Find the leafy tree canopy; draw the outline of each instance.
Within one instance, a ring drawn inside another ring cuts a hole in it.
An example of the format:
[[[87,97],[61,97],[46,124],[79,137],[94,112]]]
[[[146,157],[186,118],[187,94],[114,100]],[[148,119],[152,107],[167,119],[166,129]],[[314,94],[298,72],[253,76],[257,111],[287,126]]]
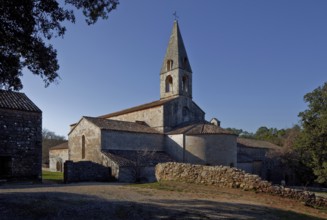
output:
[[[305,102],[308,103],[308,109],[298,114],[301,119],[303,130],[301,134],[297,144],[298,148],[302,149],[310,156],[310,160],[306,163],[312,168],[314,173],[317,177],[316,182],[327,184],[327,81],[324,85],[305,95],[304,98]]]
[[[65,8],[65,6],[70,5],[78,9],[82,10],[88,24],[94,24],[100,18],[106,19],[111,11],[116,8],[119,3],[118,0],[67,0],[63,1],[55,0],[28,0],[24,1],[2,0],[0,6],[0,87],[9,90],[21,90],[23,87],[20,77],[22,76],[22,69],[26,67],[30,71],[34,74],[40,76],[43,80],[46,86],[57,81],[59,66],[57,58],[57,51],[48,42],[53,37],[64,36],[66,29],[62,22],[66,21],[75,22],[75,19],[73,11]],[[66,4],[63,6],[59,3]]]

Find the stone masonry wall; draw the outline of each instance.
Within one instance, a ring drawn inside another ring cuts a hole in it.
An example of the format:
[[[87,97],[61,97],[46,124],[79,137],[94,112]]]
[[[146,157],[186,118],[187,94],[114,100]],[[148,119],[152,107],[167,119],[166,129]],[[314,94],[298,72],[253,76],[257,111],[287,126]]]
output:
[[[51,171],[58,171],[57,168],[57,162],[59,162],[62,166],[62,168],[64,164],[68,159],[68,149],[54,149],[49,151],[49,167]]]
[[[101,147],[103,151],[103,149],[110,150],[138,150],[159,151],[163,151],[164,140],[164,136],[160,134],[146,134],[129,132],[119,131],[108,131],[104,130],[101,134]]]
[[[70,161],[66,161],[64,165],[64,182],[67,183],[73,182],[92,181],[109,181],[111,178],[111,172],[110,168],[101,165],[90,161],[82,161],[76,162]]]
[[[164,122],[163,121],[163,107],[161,106],[157,106],[159,107],[154,107],[149,109],[141,110],[124,114],[107,118],[108,119],[126,121],[133,122],[138,121],[142,121],[146,122],[149,126],[161,132],[163,131]]]
[[[80,161],[91,161],[101,163],[100,149],[101,145],[101,130],[96,126],[92,123],[87,120],[88,119],[83,118],[77,126],[71,132],[68,137],[69,151],[69,159],[75,162]],[[83,135],[85,138],[85,158],[82,158],[82,139]]]
[[[9,178],[34,180],[41,181],[41,171],[42,165],[41,166],[42,155],[42,112],[29,112],[4,109],[0,109],[0,157],[5,157],[10,158],[10,171]]]
[[[327,199],[320,197],[314,195],[316,194],[306,191],[298,190],[276,185],[272,185],[270,182],[262,180],[259,176],[246,173],[245,171],[236,168],[232,168],[224,166],[207,166],[187,164],[170,162],[171,163],[164,163],[156,165],[156,177],[158,181],[166,180],[200,184],[215,185],[219,187],[238,188],[245,190],[253,190],[257,192],[267,193],[297,200],[304,202],[307,205],[317,207],[327,207]]]

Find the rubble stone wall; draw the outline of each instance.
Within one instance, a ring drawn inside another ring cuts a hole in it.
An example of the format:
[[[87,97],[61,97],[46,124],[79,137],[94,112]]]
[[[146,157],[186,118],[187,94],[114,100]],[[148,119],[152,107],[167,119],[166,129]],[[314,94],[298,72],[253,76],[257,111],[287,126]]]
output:
[[[249,174],[242,170],[236,168],[232,168],[224,166],[210,166],[196,165],[181,163],[170,162],[168,163],[163,163],[156,165],[155,174],[158,181],[166,180],[173,181],[178,181],[190,183],[211,185],[215,185],[219,187],[238,188],[245,190],[252,190],[263,193],[267,193],[284,197],[298,200],[305,203],[307,205],[315,207],[327,207],[327,199],[322,197],[317,197],[314,193],[306,191],[284,187],[279,185],[273,185],[269,182],[261,179],[258,175]]]
[[[73,182],[94,181],[109,181],[111,178],[111,169],[107,167],[101,165],[90,161],[81,161],[77,162],[69,161],[69,160],[64,163],[64,182],[67,183]]]

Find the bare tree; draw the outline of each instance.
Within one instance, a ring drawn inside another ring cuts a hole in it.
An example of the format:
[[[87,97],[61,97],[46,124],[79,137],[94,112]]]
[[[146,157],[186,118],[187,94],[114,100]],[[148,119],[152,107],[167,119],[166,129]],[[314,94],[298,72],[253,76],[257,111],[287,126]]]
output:
[[[63,136],[62,136],[55,134],[56,133],[45,128],[43,128],[42,133],[42,164],[48,165],[49,163],[49,150],[50,148],[65,142],[66,140],[67,139]]]

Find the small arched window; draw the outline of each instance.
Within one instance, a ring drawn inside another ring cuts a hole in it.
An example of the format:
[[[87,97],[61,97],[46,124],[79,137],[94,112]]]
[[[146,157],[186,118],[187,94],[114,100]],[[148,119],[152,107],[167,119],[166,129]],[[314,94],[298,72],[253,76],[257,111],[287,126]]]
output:
[[[171,92],[173,88],[173,79],[170,75],[166,77],[166,82],[165,80],[166,84],[166,90],[164,91],[169,92]]]
[[[83,134],[82,139],[82,159],[85,159],[85,137]]]
[[[169,61],[168,59],[166,65],[167,71],[168,71],[172,70],[173,66],[173,60],[169,59]]]
[[[188,78],[185,74],[182,79],[182,89],[184,92],[188,92]]]

